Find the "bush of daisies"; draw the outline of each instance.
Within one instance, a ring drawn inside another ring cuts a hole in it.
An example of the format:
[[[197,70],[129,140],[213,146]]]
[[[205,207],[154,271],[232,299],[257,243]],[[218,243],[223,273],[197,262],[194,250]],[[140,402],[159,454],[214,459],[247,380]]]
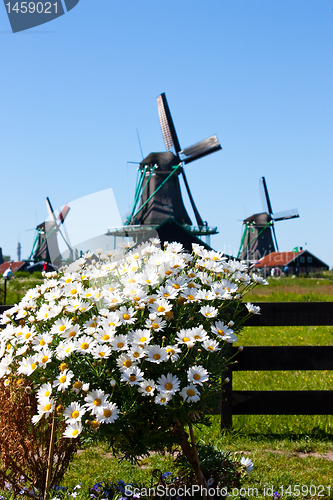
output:
[[[183,429],[193,422],[208,423],[207,416],[216,404],[227,359],[228,346],[234,342],[248,316],[259,311],[254,305],[244,303],[244,295],[255,286],[267,282],[254,275],[250,278],[241,262],[227,259],[220,253],[194,244],[192,254],[185,252],[179,243],[170,243],[160,248],[156,239],[125,252],[119,250],[89,253],[57,273],[47,273],[43,283],[28,292],[21,302],[3,314],[2,321],[6,325],[0,334],[0,376],[5,386],[25,383],[25,391],[36,395],[37,408],[32,420],[36,426],[43,419],[56,418],[65,422],[64,438],[73,439],[90,436],[106,437],[114,449],[129,458],[141,456],[151,450],[166,450],[178,443]]]

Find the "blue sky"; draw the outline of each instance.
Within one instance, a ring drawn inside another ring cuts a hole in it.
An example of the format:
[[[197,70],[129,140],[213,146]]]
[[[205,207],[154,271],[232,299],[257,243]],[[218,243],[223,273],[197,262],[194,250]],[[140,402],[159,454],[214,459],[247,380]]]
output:
[[[280,251],[302,245],[329,265],[333,265],[332,191],[333,81],[332,75],[333,35],[333,0],[130,0],[80,0],[79,4],[67,14],[49,23],[24,32],[12,34],[4,6],[0,9],[1,77],[0,157],[1,161],[1,201],[0,244],[4,253],[16,258],[16,243],[21,240],[23,259],[31,253],[34,231],[26,231],[46,219],[45,197],[49,196],[54,206],[59,207],[70,201],[107,188],[113,189],[121,217],[130,211],[135,189],[136,166],[126,162],[142,160],[136,132],[138,128],[144,155],[165,149],[159,125],[156,98],[162,91],[166,94],[181,145],[185,147],[216,133],[224,150],[187,165],[186,173],[195,201],[203,219],[218,227],[220,233],[211,239],[212,248],[236,255],[240,243],[243,219],[262,210],[258,181],[262,175],[266,178],[273,208],[276,212],[297,207],[301,218],[275,223]],[[102,204],[96,212],[104,215]]]

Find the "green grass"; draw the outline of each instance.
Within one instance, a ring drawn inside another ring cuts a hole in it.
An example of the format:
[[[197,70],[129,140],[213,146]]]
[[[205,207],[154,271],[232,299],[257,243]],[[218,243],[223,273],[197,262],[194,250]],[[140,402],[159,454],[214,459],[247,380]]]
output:
[[[298,416],[260,415],[249,416],[235,415],[233,419],[233,428],[229,431],[221,430],[219,416],[211,416],[211,428],[199,427],[195,429],[196,439],[211,443],[227,451],[243,453],[254,462],[254,470],[243,483],[244,488],[250,488],[244,498],[273,499],[272,494],[268,494],[267,488],[273,486],[273,491],[285,492],[280,500],[299,499],[333,499],[333,415]],[[73,488],[78,483],[87,488],[98,481],[113,481],[121,479],[149,486],[153,470],[157,468],[164,472],[172,469],[172,457],[154,455],[141,461],[140,466],[134,466],[126,462],[119,463],[102,444],[82,451],[75,458],[63,481],[63,485]],[[333,372],[325,371],[297,371],[279,372],[235,372],[233,376],[233,388],[237,390],[333,390]],[[255,345],[333,345],[333,326],[312,326],[308,327],[279,327],[245,328],[236,345],[248,346]],[[267,301],[314,300],[333,300],[333,283],[332,279],[308,278],[270,279],[270,287],[259,287],[247,298],[254,302]],[[297,485],[304,485],[303,492],[298,496],[289,494],[287,488],[293,489]],[[312,485],[312,489],[306,495],[306,488]]]
[[[299,302],[310,301],[314,302],[321,301],[333,301],[333,279],[325,278],[301,278],[291,277],[285,278],[268,278],[269,286],[260,286],[256,288],[251,292],[246,295],[246,299],[255,302],[262,302],[266,301],[279,302],[288,302],[293,301]]]

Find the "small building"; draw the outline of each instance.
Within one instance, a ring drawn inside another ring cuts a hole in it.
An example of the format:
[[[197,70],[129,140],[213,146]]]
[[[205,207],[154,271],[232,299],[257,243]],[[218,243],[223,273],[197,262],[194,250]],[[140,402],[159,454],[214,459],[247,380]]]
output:
[[[252,269],[262,270],[263,275],[266,276],[274,274],[279,276],[283,273],[286,275],[294,275],[314,273],[329,270],[329,266],[315,256],[307,250],[300,249],[299,251],[277,252],[273,252],[267,255],[255,263]]]
[[[22,261],[16,262],[12,262],[8,261],[3,263],[0,265],[0,275],[4,275],[2,274],[11,266],[13,274],[14,273],[18,271],[22,271],[26,270],[26,269],[29,264],[29,263]]]

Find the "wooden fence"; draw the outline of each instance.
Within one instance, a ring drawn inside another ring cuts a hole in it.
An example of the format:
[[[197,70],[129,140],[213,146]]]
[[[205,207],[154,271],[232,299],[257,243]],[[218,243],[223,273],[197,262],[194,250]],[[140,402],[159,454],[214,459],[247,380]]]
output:
[[[333,391],[282,391],[278,390],[264,391],[233,391],[232,386],[232,375],[234,371],[309,370],[333,370],[333,346],[278,346],[246,347],[239,353],[237,348],[230,345],[230,356],[237,352],[236,363],[232,365],[225,371],[225,377],[229,378],[230,382],[223,386],[223,398],[221,398],[220,407],[213,412],[221,414],[221,428],[230,428],[232,424],[232,415],[303,415],[316,415],[333,414]],[[287,303],[260,303],[261,315],[253,315],[246,324],[251,327],[270,326],[298,326],[321,325],[333,325],[333,302],[289,302]]]
[[[224,394],[213,413],[221,415],[221,427],[226,428],[232,427],[232,415],[261,415],[265,414],[286,415],[299,415],[303,414],[312,415],[333,414],[333,391],[232,391],[232,375],[234,371],[307,370],[333,370],[333,346],[276,346],[246,347],[239,353],[237,347],[229,345],[229,355],[237,354],[236,358],[237,363],[230,366],[225,373],[225,377],[229,378],[230,382],[223,386]],[[260,303],[261,315],[255,315],[248,319],[247,325],[252,327],[271,326],[298,326],[321,325],[333,325],[333,302],[289,302],[287,303]],[[12,306],[0,306],[0,314],[11,307]]]

